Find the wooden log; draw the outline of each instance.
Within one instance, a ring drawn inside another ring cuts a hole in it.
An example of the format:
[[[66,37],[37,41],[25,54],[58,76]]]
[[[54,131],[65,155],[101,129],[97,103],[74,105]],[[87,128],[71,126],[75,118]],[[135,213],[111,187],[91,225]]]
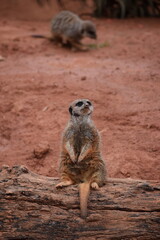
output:
[[[27,240],[41,240],[45,239],[50,240],[57,240],[61,239],[70,240],[76,239],[83,240],[105,240],[109,239],[114,240],[122,239],[155,240],[160,239],[160,183],[157,181],[151,181],[112,179],[108,179],[106,186],[97,191],[91,191],[88,206],[88,216],[86,220],[80,218],[78,186],[72,186],[58,190],[55,187],[59,179],[42,176],[35,174],[23,166],[19,166],[9,167],[5,166],[1,168],[0,177],[0,239],[5,240],[16,240],[20,239]]]

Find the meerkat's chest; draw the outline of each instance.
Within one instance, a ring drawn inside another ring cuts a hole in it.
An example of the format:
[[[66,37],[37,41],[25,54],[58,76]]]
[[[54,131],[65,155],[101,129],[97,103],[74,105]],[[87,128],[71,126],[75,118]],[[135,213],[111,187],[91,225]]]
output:
[[[73,136],[75,141],[75,142],[78,141],[76,142],[86,141],[84,140],[88,141],[92,141],[93,137],[93,132],[91,128],[87,126],[82,126],[84,125],[80,126],[76,128],[75,129]]]
[[[92,142],[93,138],[93,134],[92,130],[88,127],[86,128],[85,126],[81,126],[78,128],[76,128],[72,137],[73,137],[73,145],[75,152],[79,153],[84,145],[89,142]]]

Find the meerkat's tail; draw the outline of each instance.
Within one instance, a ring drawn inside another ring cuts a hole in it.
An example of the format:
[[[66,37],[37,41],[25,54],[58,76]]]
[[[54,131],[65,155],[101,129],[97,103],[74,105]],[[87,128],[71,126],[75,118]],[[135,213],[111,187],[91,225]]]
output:
[[[32,35],[31,36],[31,37],[36,38],[42,38],[47,39],[51,41],[54,39],[50,36],[47,36],[39,34],[34,34]]]
[[[90,191],[90,183],[88,182],[83,182],[85,183],[81,183],[79,186],[80,200],[80,204],[81,216],[82,218],[86,218],[87,216],[87,204]]]

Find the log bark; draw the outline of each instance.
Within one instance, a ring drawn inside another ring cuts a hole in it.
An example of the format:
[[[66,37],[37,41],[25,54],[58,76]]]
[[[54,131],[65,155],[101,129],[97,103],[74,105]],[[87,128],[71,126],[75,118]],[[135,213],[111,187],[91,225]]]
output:
[[[106,186],[97,191],[91,191],[88,206],[88,216],[86,220],[80,218],[78,186],[71,186],[60,190],[55,188],[55,183],[56,185],[59,179],[38,175],[30,171],[25,166],[19,166],[9,167],[5,166],[1,168],[0,177],[0,239],[5,240],[21,239],[26,240],[36,240],[40,239],[55,240],[63,239],[70,240],[76,239],[83,240],[91,240],[96,239],[101,240],[114,239],[116,240],[121,239],[155,240],[160,239],[160,183],[157,181],[151,181],[112,179],[108,179]]]

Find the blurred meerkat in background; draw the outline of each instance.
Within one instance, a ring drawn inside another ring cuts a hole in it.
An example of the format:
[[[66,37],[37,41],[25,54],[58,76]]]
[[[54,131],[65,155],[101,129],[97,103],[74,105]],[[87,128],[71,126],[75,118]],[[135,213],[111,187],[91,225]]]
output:
[[[78,50],[85,51],[89,49],[81,43],[81,40],[86,37],[93,39],[97,39],[96,28],[93,22],[88,20],[83,20],[77,15],[69,11],[62,11],[52,19],[51,26],[51,37],[49,37],[41,35],[32,35],[32,37],[36,37],[47,38],[61,44],[63,46],[68,45],[74,50]]]

